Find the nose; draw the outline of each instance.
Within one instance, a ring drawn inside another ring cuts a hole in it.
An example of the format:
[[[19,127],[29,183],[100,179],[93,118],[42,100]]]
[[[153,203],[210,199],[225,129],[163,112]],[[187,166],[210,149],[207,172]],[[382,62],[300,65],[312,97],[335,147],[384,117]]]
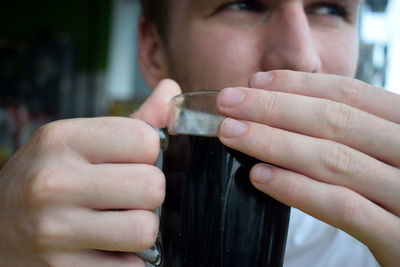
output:
[[[275,16],[271,17],[270,25],[268,26],[268,30],[265,53],[263,58],[264,62],[263,63],[265,70],[278,69],[285,69],[308,72],[317,72],[321,67],[321,62],[307,17],[302,4],[288,4],[279,11]]]

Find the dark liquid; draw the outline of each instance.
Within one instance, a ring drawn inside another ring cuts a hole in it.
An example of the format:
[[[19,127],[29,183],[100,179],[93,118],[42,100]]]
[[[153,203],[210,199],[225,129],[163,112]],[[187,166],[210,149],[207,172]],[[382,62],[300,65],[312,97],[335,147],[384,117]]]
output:
[[[204,266],[239,267],[247,266],[251,267],[262,266],[282,266],[285,248],[290,208],[255,189],[249,179],[250,168],[259,161],[255,159],[226,147],[216,138],[192,136],[170,136],[168,149],[164,154],[164,172],[166,176],[167,184],[166,199],[163,206],[161,224],[163,260],[162,266],[185,266],[189,267]]]

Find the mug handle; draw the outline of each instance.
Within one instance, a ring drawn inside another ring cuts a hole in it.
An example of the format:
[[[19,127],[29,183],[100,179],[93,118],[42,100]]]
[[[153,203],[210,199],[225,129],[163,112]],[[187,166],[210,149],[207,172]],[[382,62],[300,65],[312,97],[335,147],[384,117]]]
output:
[[[143,260],[155,266],[161,266],[162,264],[162,259],[161,238],[161,234],[159,231],[155,244],[149,249],[142,251],[134,253]],[[160,129],[150,124],[147,125],[149,125],[157,132],[160,138],[160,145],[161,151],[165,151],[167,149],[168,143],[168,132],[166,128]],[[157,208],[157,213],[161,218],[161,208],[160,208],[158,210]]]
[[[157,238],[156,244],[151,247],[151,248],[144,251],[138,252],[134,253],[143,260],[155,266],[161,266],[162,261],[161,246],[160,238]]]
[[[193,131],[193,124],[197,125],[195,132],[197,135],[208,136],[217,136],[217,132],[218,126],[224,117],[216,110],[215,103],[215,99],[219,91],[198,91],[179,95],[173,98],[170,102],[170,107],[168,114],[167,128],[158,128],[148,123],[158,134],[160,138],[160,147],[161,151],[166,151],[168,144],[168,133],[170,132],[175,134],[184,133],[189,130]],[[145,261],[156,266],[162,266],[162,252],[161,233],[159,232],[155,245],[147,250],[135,253],[138,256]],[[161,219],[161,209],[158,209],[158,213]],[[185,116],[190,118],[190,120],[183,119]],[[208,103],[204,106],[200,103]],[[202,99],[208,101],[200,101]],[[212,110],[214,112],[207,113]],[[196,123],[193,122],[194,119]]]

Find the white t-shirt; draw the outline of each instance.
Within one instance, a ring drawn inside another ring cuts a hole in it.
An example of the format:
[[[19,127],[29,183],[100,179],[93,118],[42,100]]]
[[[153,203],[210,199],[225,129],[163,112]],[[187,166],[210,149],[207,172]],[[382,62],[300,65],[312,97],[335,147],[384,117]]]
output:
[[[292,207],[291,213],[286,250],[283,267],[375,267],[380,266],[366,246],[346,233],[312,217]]]

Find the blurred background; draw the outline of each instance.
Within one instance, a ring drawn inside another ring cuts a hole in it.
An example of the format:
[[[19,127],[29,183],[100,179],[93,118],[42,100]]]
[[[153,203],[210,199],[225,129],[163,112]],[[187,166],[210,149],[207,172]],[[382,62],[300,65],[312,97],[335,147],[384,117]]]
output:
[[[37,129],[43,124],[57,119],[113,115],[125,116],[133,112],[149,94],[150,90],[144,82],[137,64],[137,21],[141,10],[137,0],[76,0],[64,1],[42,0],[13,0],[0,3],[0,168],[17,149],[28,140]],[[361,23],[361,42],[358,78],[391,91],[400,93],[400,78],[395,76],[400,74],[400,15],[400,0],[367,0],[362,12]]]

